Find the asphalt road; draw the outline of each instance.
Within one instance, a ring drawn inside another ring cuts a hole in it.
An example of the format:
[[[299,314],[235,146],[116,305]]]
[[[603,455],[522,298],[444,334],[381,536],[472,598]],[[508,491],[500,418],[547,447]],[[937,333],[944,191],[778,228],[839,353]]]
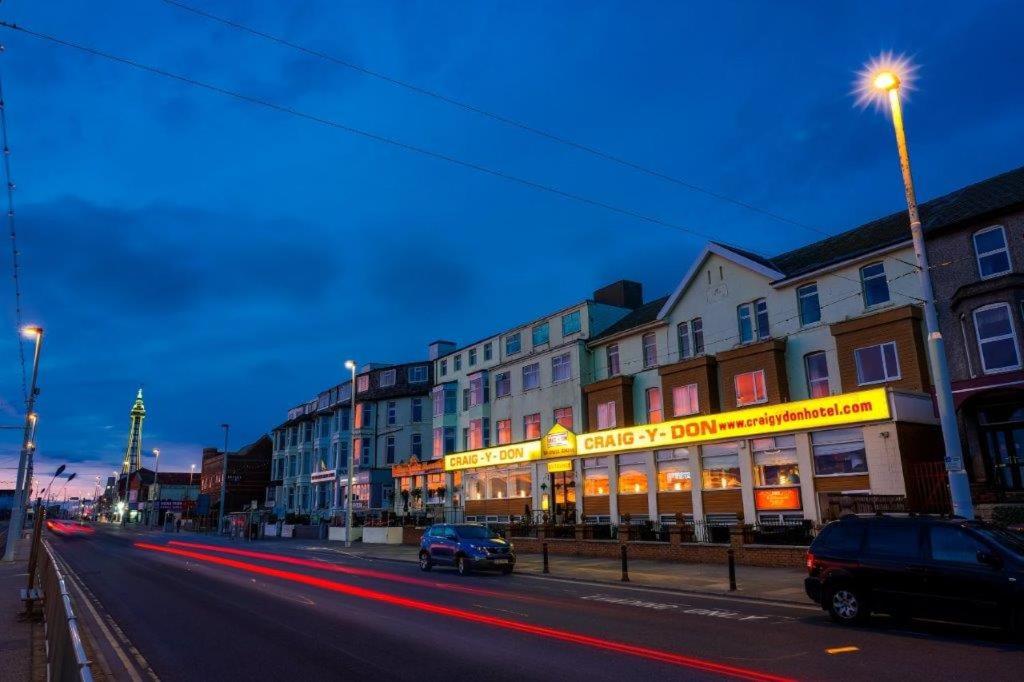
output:
[[[832,624],[821,611],[810,608],[524,576],[478,575],[461,578],[445,568],[422,574],[414,564],[358,559],[339,550],[320,552],[290,550],[286,543],[244,543],[101,527],[92,537],[50,540],[82,594],[80,611],[117,679],[208,680],[338,680],[370,675],[379,679],[602,680],[739,678],[744,679],[1019,679],[1024,665],[1024,649],[999,633],[932,624],[900,628],[881,622],[873,628],[848,629]],[[265,557],[231,553],[225,550],[267,553]]]

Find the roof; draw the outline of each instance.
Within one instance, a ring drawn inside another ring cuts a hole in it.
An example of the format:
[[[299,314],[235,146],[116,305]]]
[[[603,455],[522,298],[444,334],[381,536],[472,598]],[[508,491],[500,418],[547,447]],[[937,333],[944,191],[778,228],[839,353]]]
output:
[[[907,212],[903,210],[809,245],[772,257],[769,262],[789,278],[907,241],[910,237]],[[927,233],[946,228],[1024,203],[1024,166],[957,190],[919,205],[919,212],[923,229]]]
[[[185,485],[190,483],[190,478],[198,485],[199,478],[188,472],[161,472],[157,475],[157,479],[160,485]]]
[[[664,296],[642,305],[621,318],[590,340],[594,342],[649,323],[657,320],[659,312],[669,298],[668,296]]]

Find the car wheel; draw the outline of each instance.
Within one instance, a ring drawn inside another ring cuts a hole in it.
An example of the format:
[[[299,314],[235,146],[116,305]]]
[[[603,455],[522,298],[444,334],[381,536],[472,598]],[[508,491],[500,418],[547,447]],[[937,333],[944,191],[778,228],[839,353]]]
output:
[[[843,624],[858,624],[864,622],[869,614],[868,608],[860,591],[844,584],[831,589],[828,594],[827,609],[833,621]]]
[[[459,556],[456,561],[456,567],[459,574],[463,576],[468,575],[471,571],[471,565],[467,557],[463,556]]]
[[[433,563],[426,551],[421,551],[419,557],[419,567],[421,571],[430,571],[433,565]]]

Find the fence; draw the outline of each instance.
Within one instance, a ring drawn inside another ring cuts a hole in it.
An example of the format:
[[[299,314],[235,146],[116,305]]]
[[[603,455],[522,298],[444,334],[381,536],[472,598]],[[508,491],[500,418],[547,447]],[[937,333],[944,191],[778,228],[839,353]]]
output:
[[[745,526],[743,540],[745,544],[808,546],[815,536],[814,523],[806,520],[800,523],[781,523],[767,524],[763,523]]]
[[[840,493],[821,493],[825,498],[821,506],[826,511],[824,521],[836,520],[847,514],[896,513],[904,513],[908,511],[906,497],[901,495],[848,494]]]
[[[43,543],[38,549],[40,556],[38,571],[43,592],[44,618],[48,679],[63,682],[92,682],[93,678],[78,628],[78,624],[64,578],[47,544]]]

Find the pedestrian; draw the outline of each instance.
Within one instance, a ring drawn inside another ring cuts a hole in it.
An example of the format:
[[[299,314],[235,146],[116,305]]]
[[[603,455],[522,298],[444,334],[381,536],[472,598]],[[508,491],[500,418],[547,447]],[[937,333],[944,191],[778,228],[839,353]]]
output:
[[[179,516],[176,521],[176,532],[180,533],[182,522],[181,517]]]

